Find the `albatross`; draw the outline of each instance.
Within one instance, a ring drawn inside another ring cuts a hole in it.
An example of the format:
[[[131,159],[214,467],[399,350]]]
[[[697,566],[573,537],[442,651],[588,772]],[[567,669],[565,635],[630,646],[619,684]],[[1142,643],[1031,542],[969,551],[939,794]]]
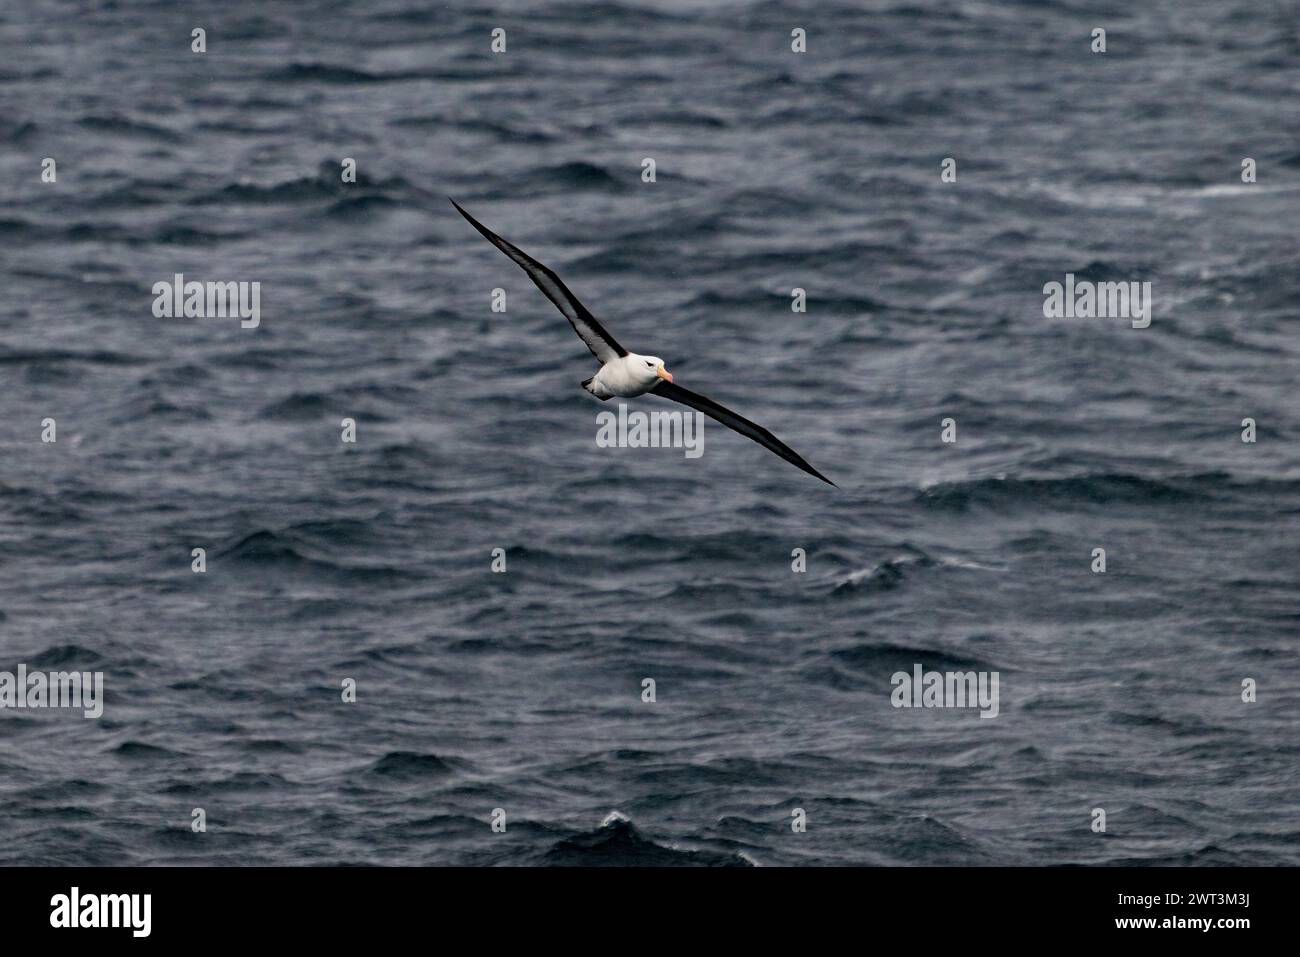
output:
[[[648,394],[675,401],[712,418],[734,431],[756,442],[805,472],[831,485],[836,485],[769,431],[707,397],[676,384],[661,357],[628,352],[567,287],[555,272],[479,222],[451,198],[452,205],[478,232],[524,270],[526,274],[567,319],[601,366],[595,375],[581,382],[582,388],[603,401],[615,396],[632,397]]]

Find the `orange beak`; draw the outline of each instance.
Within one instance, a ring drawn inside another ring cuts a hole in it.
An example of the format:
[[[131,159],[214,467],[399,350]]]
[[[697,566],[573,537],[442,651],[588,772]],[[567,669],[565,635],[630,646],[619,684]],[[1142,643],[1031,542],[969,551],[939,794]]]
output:
[[[656,373],[658,377],[672,383],[673,381],[673,375],[667,371],[661,364]]]

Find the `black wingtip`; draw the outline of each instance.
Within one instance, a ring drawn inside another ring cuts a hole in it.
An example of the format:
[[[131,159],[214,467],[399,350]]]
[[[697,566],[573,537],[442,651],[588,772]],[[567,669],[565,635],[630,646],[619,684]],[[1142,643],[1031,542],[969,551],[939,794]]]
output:
[[[807,470],[810,474],[816,477],[826,483],[838,489],[839,486],[810,465],[808,465]]]
[[[479,233],[499,247],[503,240],[477,220],[471,215],[452,198],[448,196],[449,200],[462,217],[474,227]]]
[[[789,455],[779,452],[777,453],[788,462],[806,473],[838,489],[838,485],[824,475],[804,459],[792,450],[786,447]]]
[[[780,453],[782,457],[801,470],[838,489],[838,485],[824,475],[801,456],[800,456],[787,446],[788,455]]]

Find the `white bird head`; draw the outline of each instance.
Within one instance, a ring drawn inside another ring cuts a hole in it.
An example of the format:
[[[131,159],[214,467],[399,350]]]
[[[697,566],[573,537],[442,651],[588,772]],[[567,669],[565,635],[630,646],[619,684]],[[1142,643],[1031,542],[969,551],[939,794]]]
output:
[[[655,356],[647,356],[631,353],[627,358],[635,375],[644,382],[647,387],[653,385],[656,378],[673,383],[673,376],[665,368],[664,360]]]

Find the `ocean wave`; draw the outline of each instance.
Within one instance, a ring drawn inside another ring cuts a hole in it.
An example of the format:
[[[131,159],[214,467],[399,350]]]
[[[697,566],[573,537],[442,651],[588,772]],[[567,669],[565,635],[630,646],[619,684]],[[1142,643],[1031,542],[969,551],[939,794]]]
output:
[[[1031,508],[1046,505],[1179,504],[1212,499],[1228,477],[1225,473],[1205,473],[1177,478],[1159,479],[1124,473],[1096,473],[1062,478],[1024,478],[999,476],[936,484],[918,491],[915,496],[916,502],[928,508],[963,511],[978,507],[1000,508],[1011,507]]]
[[[866,569],[854,571],[834,586],[832,594],[841,596],[859,592],[888,591],[900,587],[905,577],[910,574],[913,568],[922,569],[933,567],[938,563],[928,555],[918,550],[912,554],[900,555],[894,558],[882,561]]]
[[[458,771],[458,762],[443,758],[431,753],[422,753],[407,751],[394,751],[384,755],[366,769],[366,774],[371,777],[403,781],[447,777]]]
[[[944,649],[883,643],[860,643],[849,647],[834,650],[829,653],[829,659],[838,665],[857,672],[892,673],[899,671],[911,672],[915,664],[921,664],[925,670],[954,671],[988,671],[999,670],[997,666],[985,660],[964,655]]]
[[[629,818],[617,812],[611,812],[599,827],[587,832],[578,832],[557,842],[542,855],[540,864],[556,867],[680,867],[741,867],[754,865],[739,855],[708,850],[687,850],[661,844],[642,834]]]
[[[134,740],[129,740],[112,749],[112,753],[127,760],[142,762],[170,762],[175,761],[183,757],[180,753],[163,747]]]
[[[515,177],[515,188],[541,195],[579,190],[596,192],[619,193],[631,188],[632,180],[630,176],[617,176],[606,167],[588,161],[571,161],[557,165],[530,170]]]
[[[94,115],[81,117],[76,124],[94,133],[118,135],[174,144],[182,142],[184,138],[180,133],[157,124],[136,120],[120,114]]]
[[[368,84],[405,81],[422,78],[420,73],[410,72],[377,73],[345,65],[316,62],[299,62],[265,71],[262,78],[273,83],[320,83],[336,85]]]
[[[91,649],[75,644],[61,644],[48,647],[25,661],[29,669],[55,669],[68,670],[68,666],[74,666],[79,670],[103,661],[103,656]]]
[[[39,125],[30,120],[16,121],[0,118],[0,140],[16,145],[21,145],[28,142],[37,136],[40,130]]]
[[[217,549],[212,557],[226,564],[265,570],[274,568],[306,574],[327,574],[340,579],[357,579],[375,584],[396,583],[422,578],[421,572],[389,563],[363,564],[355,560],[344,560],[340,554],[349,550],[349,542],[331,541],[328,536],[314,535],[290,528],[278,530],[261,529],[245,535],[233,543]]]

